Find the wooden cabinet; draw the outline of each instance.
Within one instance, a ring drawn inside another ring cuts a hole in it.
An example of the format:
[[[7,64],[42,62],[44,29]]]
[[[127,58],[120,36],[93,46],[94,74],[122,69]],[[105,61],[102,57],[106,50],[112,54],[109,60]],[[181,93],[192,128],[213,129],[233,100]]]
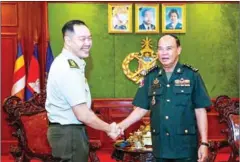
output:
[[[94,99],[92,104],[92,108],[93,110],[100,118],[108,123],[117,122],[117,123],[123,120],[124,119],[132,112],[133,108],[132,103],[132,99],[130,98],[108,98],[104,99]],[[208,121],[209,129],[208,134],[209,140],[215,140],[217,141],[225,139],[226,137],[225,135],[221,133],[221,130],[226,128],[226,124],[221,124],[219,123],[218,114],[214,109],[214,107],[211,107],[210,111],[208,113]],[[112,145],[113,145],[114,141],[106,135],[106,133],[101,131],[95,130],[91,128],[88,127],[88,132],[90,139],[100,140],[102,144],[102,149],[113,149]],[[149,115],[148,113],[144,118],[144,119],[140,121],[139,121],[128,128],[125,132],[126,137],[128,137],[130,133],[135,131],[141,126],[139,125],[144,125],[144,124],[143,120],[147,120],[149,121],[150,120]],[[215,99],[211,101],[214,103]]]

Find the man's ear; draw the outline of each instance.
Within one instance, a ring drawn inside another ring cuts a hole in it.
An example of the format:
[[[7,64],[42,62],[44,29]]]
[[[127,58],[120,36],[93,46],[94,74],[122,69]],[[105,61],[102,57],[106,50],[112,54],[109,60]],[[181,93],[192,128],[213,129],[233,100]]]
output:
[[[64,42],[68,45],[72,44],[71,43],[71,38],[69,36],[65,35],[64,38]]]
[[[182,50],[181,46],[180,45],[177,49],[178,55],[180,55]]]

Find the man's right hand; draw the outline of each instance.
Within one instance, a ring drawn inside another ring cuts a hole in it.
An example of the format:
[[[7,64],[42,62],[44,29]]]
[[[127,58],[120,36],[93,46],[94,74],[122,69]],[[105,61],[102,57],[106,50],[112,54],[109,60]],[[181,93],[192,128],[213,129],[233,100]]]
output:
[[[107,132],[108,136],[112,138],[114,140],[116,140],[119,136],[121,134],[121,130],[119,126],[114,122],[110,124],[109,127],[109,131]]]

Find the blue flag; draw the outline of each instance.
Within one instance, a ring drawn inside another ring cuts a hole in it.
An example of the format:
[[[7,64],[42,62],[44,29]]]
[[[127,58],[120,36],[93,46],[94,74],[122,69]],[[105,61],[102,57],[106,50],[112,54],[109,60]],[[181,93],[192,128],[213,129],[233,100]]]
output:
[[[50,42],[48,42],[47,52],[46,57],[46,72],[45,70],[46,74],[47,75],[48,75],[51,65],[54,59],[50,44]]]

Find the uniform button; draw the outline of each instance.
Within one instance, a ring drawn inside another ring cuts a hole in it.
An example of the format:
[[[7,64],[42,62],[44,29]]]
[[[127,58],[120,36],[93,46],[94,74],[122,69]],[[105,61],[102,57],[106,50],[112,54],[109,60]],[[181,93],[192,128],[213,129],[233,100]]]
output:
[[[153,94],[156,94],[156,92],[153,92]]]
[[[169,136],[169,133],[166,133],[166,136]]]
[[[181,90],[181,92],[184,92],[184,90]]]
[[[153,129],[153,132],[155,132],[155,129]]]
[[[185,131],[186,135],[188,132],[187,128]]]
[[[165,100],[168,102],[170,102],[170,99]]]
[[[165,116],[165,119],[168,120],[170,118],[167,116]]]
[[[169,83],[168,85],[167,83],[167,87],[170,87]]]

